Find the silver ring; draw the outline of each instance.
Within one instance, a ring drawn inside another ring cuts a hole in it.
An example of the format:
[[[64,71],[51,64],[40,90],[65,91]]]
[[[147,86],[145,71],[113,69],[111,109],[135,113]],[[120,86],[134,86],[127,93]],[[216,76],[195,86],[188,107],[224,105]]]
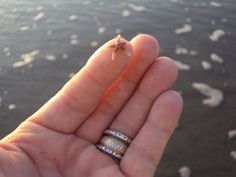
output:
[[[112,155],[112,156],[117,158],[121,160],[122,158],[122,156],[118,153],[111,149],[103,145],[99,144],[98,146],[97,144],[97,148],[104,152],[109,154]]]
[[[129,144],[130,144],[132,140],[127,136],[120,132],[116,130],[112,130],[108,129],[104,131],[104,134],[99,143],[97,146],[98,149],[108,154],[121,160],[127,149]]]
[[[106,129],[104,133],[105,134],[113,136],[119,139],[124,141],[129,144],[130,144],[132,140],[127,136],[120,132],[116,130],[114,130]]]
[[[105,136],[104,135],[100,141],[100,144],[105,146],[111,149],[121,155],[124,155],[127,148],[128,147],[125,142],[121,141],[115,137],[108,135]]]

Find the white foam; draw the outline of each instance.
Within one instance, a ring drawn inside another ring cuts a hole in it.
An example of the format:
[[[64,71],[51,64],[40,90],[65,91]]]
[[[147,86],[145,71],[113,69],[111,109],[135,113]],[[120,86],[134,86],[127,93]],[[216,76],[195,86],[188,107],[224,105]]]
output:
[[[216,53],[212,53],[210,56],[211,60],[218,63],[223,63],[224,62],[223,58],[222,58],[218,55]]]
[[[75,73],[70,73],[69,76],[69,78],[71,78],[75,76]]]
[[[181,70],[185,70],[186,71],[191,69],[191,67],[190,66],[179,61],[175,60],[176,63],[180,71]]]
[[[11,52],[6,52],[8,53],[5,53],[8,58],[11,54]]]
[[[38,6],[37,8],[36,6],[36,11],[41,11],[45,8],[42,6]]]
[[[16,109],[16,105],[14,104],[9,104],[8,107],[9,110],[13,110]]]
[[[184,55],[188,54],[188,49],[185,48],[177,45],[176,47],[175,54],[178,55]]]
[[[181,0],[170,0],[170,2],[175,3],[183,3],[183,1]]]
[[[99,46],[98,45],[98,41],[92,41],[90,45],[93,47]]]
[[[178,55],[185,55],[196,56],[198,53],[196,51],[192,50],[188,50],[188,49],[181,46],[177,45],[175,50],[175,54]]]
[[[70,15],[68,19],[71,21],[77,20],[78,18],[78,16],[76,15]]]
[[[4,90],[4,95],[8,95],[8,90]]]
[[[125,17],[131,16],[130,15],[130,11],[126,9],[125,8],[122,12],[122,16]]]
[[[208,70],[212,68],[211,64],[208,62],[203,60],[201,63],[202,66],[204,70]]]
[[[51,54],[49,54],[45,56],[45,59],[51,61],[55,61],[56,60],[56,56]]]
[[[43,18],[44,16],[44,12],[40,12],[32,19],[35,21],[37,21]]]
[[[31,57],[32,56],[35,56],[39,54],[40,51],[38,50],[34,50],[30,52]]]
[[[189,53],[190,56],[196,56],[198,53],[196,51],[192,50],[190,50]]]
[[[180,177],[190,177],[191,175],[191,171],[189,167],[185,166],[181,167],[178,171],[180,173]]]
[[[77,39],[78,37],[78,35],[76,34],[72,34],[70,37],[70,39]]]
[[[236,160],[236,151],[231,151],[230,154],[231,157],[235,160]]]
[[[103,34],[106,30],[106,28],[104,27],[100,27],[98,30],[99,35],[100,34]]]
[[[65,52],[62,56],[63,59],[68,59],[69,57],[70,56],[66,53]]]
[[[70,42],[71,45],[77,45],[79,43],[78,39],[71,39]]]
[[[119,29],[115,29],[115,33],[117,34],[121,34],[122,30],[118,28]]]
[[[129,3],[128,6],[133,10],[138,12],[142,12],[146,10],[146,7],[144,6],[138,5],[132,4],[134,3]]]
[[[236,137],[236,130],[231,130],[229,131],[228,132],[228,137],[231,139],[235,137]]]
[[[217,89],[213,88],[206,84],[202,83],[194,82],[193,84],[192,82],[192,87],[194,88],[202,94],[208,97],[209,98],[203,99],[202,103],[205,105],[212,107],[217,107],[215,106],[221,105],[219,104],[223,101],[224,95],[223,97],[223,92]]]
[[[10,48],[9,47],[5,47],[3,50],[5,53],[10,52]]]
[[[88,5],[92,3],[89,1],[82,1],[83,6],[84,5]]]
[[[175,33],[178,34],[186,33],[192,31],[192,26],[189,24],[184,24],[183,27],[179,28],[175,30]]]
[[[186,7],[184,8],[185,12],[189,12],[190,11],[189,8]]]
[[[78,36],[77,34],[74,34],[70,36],[70,44],[73,45],[77,45],[79,43]]]
[[[210,4],[211,6],[216,7],[222,7],[222,5],[221,4],[217,2],[211,1]]]
[[[10,56],[11,53],[10,48],[7,47],[3,49],[3,53],[4,52],[6,56]]]
[[[29,29],[29,27],[27,26],[22,26],[22,28],[21,26],[19,30],[22,31],[28,31]]]
[[[222,18],[221,21],[225,23],[228,22],[228,19],[224,18]]]
[[[215,42],[219,40],[222,36],[226,35],[226,34],[222,29],[218,29],[214,31],[213,32],[209,37],[211,41]]]
[[[32,52],[22,54],[20,58],[21,58],[20,61],[18,61],[12,64],[14,65],[11,65],[15,68],[21,67],[27,65],[31,63],[35,60],[35,56],[36,56],[38,55],[40,51],[38,50],[35,50],[31,51]]]

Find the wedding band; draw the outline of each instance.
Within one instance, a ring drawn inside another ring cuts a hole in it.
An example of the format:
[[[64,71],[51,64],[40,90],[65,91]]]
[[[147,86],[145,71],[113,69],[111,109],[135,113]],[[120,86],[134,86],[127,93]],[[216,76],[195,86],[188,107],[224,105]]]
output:
[[[96,146],[98,147],[97,148],[104,152],[109,154],[112,155],[112,156],[117,158],[121,160],[122,158],[122,156],[116,152],[109,148],[100,144]]]
[[[112,130],[108,129],[104,131],[104,134],[99,143],[98,145],[97,143],[97,148],[103,152],[114,157],[119,159],[120,160],[121,160],[127,149],[129,144],[130,144],[132,140],[127,136],[120,132],[116,130]]]
[[[107,147],[120,154],[120,155],[124,155],[125,152],[127,148],[127,145],[123,142],[119,140],[114,137],[110,136],[103,136],[100,142],[100,144],[101,144]]]
[[[114,130],[106,129],[104,133],[105,134],[113,136],[119,139],[124,141],[129,144],[132,140],[127,136],[120,132],[116,130]]]

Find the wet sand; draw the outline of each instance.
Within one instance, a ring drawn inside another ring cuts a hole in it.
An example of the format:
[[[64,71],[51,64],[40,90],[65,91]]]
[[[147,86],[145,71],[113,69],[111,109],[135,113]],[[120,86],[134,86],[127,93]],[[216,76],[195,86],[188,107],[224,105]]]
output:
[[[161,44],[161,55],[166,55],[179,61],[180,73],[175,88],[182,93],[184,100],[184,110],[177,128],[167,147],[156,174],[163,177],[181,176],[180,171],[190,169],[190,177],[236,177],[236,161],[232,155],[236,148],[236,137],[229,138],[228,132],[236,129],[236,82],[235,78],[236,74],[235,52],[236,38],[234,15],[236,6],[233,0],[225,2],[213,1],[186,1],[176,0],[164,1],[159,0],[146,3],[142,1],[128,3],[123,1],[117,5],[103,1],[73,1],[66,3],[55,1],[36,3],[28,1],[22,1],[17,4],[11,3],[4,3],[0,9],[1,18],[0,41],[0,136],[3,137],[16,128],[18,124],[34,112],[59,90],[73,74],[81,68],[91,54],[103,43],[120,32],[125,38],[130,39],[137,33],[147,33],[157,37]]]

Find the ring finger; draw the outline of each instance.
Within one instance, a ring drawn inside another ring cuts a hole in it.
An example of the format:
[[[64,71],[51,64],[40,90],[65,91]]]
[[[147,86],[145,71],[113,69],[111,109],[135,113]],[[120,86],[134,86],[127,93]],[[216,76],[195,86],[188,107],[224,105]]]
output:
[[[134,138],[141,128],[145,121],[156,98],[162,93],[167,90],[171,88],[175,81],[177,77],[178,71],[177,67],[173,60],[166,57],[159,57],[152,65],[142,80],[140,84],[133,95],[127,103],[120,113],[113,122],[110,127],[112,129],[118,130],[131,138]]]

